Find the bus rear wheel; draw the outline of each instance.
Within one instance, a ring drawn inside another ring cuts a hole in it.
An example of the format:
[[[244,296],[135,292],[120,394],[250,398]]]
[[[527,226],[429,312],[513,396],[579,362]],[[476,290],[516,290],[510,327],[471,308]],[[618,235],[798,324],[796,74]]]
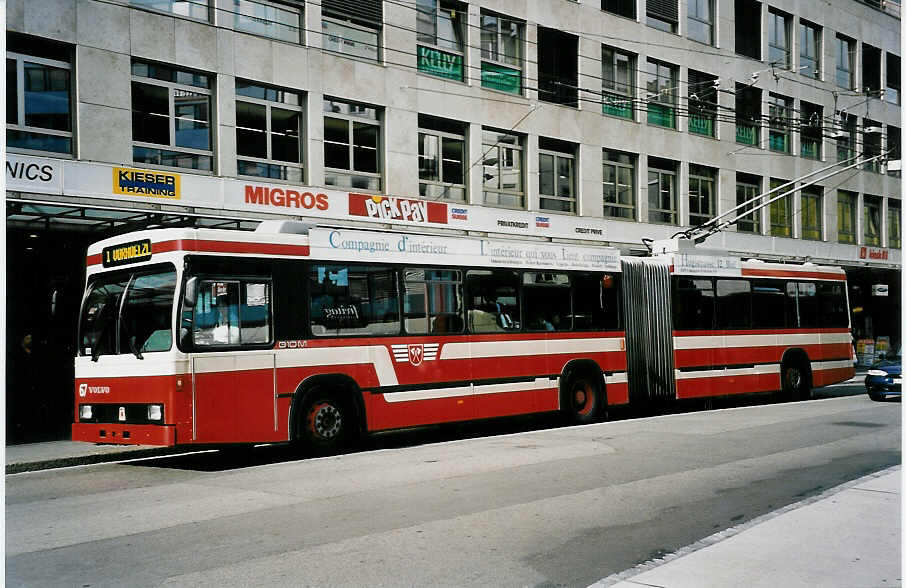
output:
[[[809,384],[807,370],[798,362],[792,362],[783,366],[781,377],[784,396],[787,400],[805,400],[811,398],[811,390]]]
[[[321,453],[332,453],[343,447],[349,435],[349,431],[352,426],[352,416],[347,403],[335,395],[315,391],[306,399],[300,414],[300,436],[305,445]]]
[[[568,415],[571,421],[576,424],[587,424],[595,421],[600,410],[602,399],[599,385],[593,380],[585,376],[579,376],[570,380],[567,390],[567,404],[569,411]]]

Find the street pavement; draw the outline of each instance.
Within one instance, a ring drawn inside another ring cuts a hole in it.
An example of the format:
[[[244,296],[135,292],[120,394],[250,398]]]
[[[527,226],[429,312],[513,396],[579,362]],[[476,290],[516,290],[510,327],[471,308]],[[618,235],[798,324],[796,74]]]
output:
[[[815,586],[848,588],[902,585],[901,523],[902,472],[899,465],[844,484],[729,529],[724,530],[679,550],[602,579],[593,585],[597,588],[673,588]],[[172,454],[178,450],[167,448],[103,446],[71,441],[58,441],[5,447],[7,474],[32,470]]]

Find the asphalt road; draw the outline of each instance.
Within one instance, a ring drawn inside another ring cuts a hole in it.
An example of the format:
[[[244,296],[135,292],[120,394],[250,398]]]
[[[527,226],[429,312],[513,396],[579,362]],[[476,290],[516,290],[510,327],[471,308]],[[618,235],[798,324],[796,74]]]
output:
[[[274,448],[257,449],[261,455],[235,468],[214,453],[8,475],[6,479],[6,582],[8,586],[234,586],[238,585],[473,586],[583,586],[839,484],[900,463],[900,402],[873,403],[854,386],[822,390],[823,399],[806,402],[749,406],[417,445],[396,440],[376,442],[377,449],[328,458],[297,460]]]

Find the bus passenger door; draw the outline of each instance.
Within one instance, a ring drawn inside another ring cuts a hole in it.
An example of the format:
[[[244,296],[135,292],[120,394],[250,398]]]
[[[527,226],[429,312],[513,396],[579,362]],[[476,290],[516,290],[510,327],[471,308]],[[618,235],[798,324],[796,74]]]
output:
[[[192,359],[193,383],[193,441],[201,443],[257,442],[276,440],[277,423],[275,384],[275,356],[273,352],[255,353],[233,352],[235,353],[197,356]]]

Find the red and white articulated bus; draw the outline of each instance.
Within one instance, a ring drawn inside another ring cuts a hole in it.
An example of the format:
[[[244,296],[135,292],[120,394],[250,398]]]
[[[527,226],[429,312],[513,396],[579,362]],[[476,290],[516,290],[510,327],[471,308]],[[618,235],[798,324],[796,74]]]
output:
[[[296,223],[264,222],[255,233],[207,229],[154,229],[111,238],[88,248],[87,286],[81,310],[76,361],[74,440],[119,444],[237,444],[297,441],[321,450],[332,450],[359,433],[560,410],[577,423],[593,422],[612,406],[650,406],[679,399],[783,390],[794,398],[806,397],[811,387],[846,380],[853,375],[845,276],[838,268],[744,262],[736,258],[685,253],[644,258],[621,258],[617,249],[579,245],[300,226]]]

